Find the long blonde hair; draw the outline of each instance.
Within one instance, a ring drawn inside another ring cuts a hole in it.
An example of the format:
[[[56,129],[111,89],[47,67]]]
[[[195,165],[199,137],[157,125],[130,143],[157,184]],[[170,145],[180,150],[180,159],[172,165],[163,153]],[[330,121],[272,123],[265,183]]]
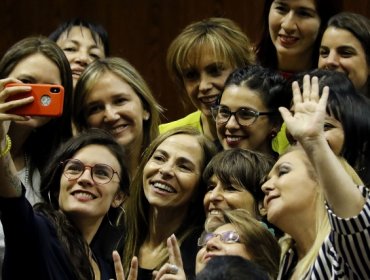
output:
[[[319,186],[318,191],[318,195],[316,200],[315,227],[316,237],[311,247],[302,259],[299,260],[294,270],[293,275],[300,278],[305,276],[314,264],[319,254],[319,250],[320,250],[325,240],[328,236],[331,230],[331,226],[329,222],[327,211],[325,207],[325,198],[322,190]],[[344,158],[338,156],[338,159],[348,175],[350,175],[354,183],[358,185],[363,185],[363,182],[355,171],[347,162]],[[306,156],[305,152],[299,148],[293,147],[289,148],[285,154],[297,150],[301,150],[304,155],[303,160],[307,169],[309,175],[313,180],[317,181],[316,173],[313,167]],[[282,250],[282,257],[286,254],[289,249],[293,247],[294,242],[293,238],[287,234],[280,239],[280,243]]]
[[[140,155],[144,152],[145,148],[156,138],[159,133],[158,127],[160,123],[160,114],[164,111],[154,97],[147,83],[138,71],[128,61],[118,57],[111,57],[109,58],[99,59],[88,65],[78,81],[74,94],[72,117],[74,123],[78,131],[82,131],[89,128],[86,115],[86,99],[97,82],[105,73],[112,73],[127,83],[134,91],[140,99],[142,104],[143,108],[149,112],[150,116],[148,120],[144,120],[143,127],[143,140],[141,144],[141,148]]]

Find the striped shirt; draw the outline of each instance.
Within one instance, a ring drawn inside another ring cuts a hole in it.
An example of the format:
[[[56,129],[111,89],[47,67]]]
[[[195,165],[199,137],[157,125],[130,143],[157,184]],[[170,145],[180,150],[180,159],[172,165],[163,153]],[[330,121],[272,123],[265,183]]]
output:
[[[334,214],[331,209],[327,206],[330,224],[332,229],[329,235],[325,240],[319,252],[319,254],[313,266],[303,279],[317,279],[321,280],[328,279],[358,279],[365,280],[370,279],[370,237],[369,233],[370,227],[370,194],[367,188],[360,186],[359,189],[367,201],[359,215],[351,218],[342,219]],[[297,262],[297,257],[293,249],[289,249],[284,256],[282,262],[278,279],[288,279],[294,268]]]

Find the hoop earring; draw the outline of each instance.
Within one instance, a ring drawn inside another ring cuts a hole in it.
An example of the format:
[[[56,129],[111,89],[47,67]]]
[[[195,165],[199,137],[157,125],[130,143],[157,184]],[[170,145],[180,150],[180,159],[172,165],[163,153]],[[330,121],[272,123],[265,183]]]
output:
[[[121,219],[126,217],[126,213],[124,207],[121,205],[118,207],[121,211],[118,213],[117,222],[116,224],[112,223],[112,222],[109,216],[109,210],[106,214],[106,217],[108,222],[110,226],[117,228],[120,224]],[[116,207],[115,209],[117,209]]]
[[[111,222],[108,212],[109,214],[109,210],[106,214],[106,216],[108,223],[111,227],[117,227]]]

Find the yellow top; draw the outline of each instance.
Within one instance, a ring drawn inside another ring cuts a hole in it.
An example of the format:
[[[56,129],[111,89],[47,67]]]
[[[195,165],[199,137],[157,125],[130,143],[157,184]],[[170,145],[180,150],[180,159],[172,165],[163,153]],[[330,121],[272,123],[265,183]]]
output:
[[[198,111],[191,113],[183,118],[179,119],[175,121],[159,125],[159,130],[161,134],[165,132],[174,128],[185,126],[190,126],[194,127],[200,131],[202,133],[203,133],[203,129],[201,123],[201,111],[198,110]]]
[[[289,146],[290,145],[288,140],[286,136],[286,125],[284,122],[280,130],[277,135],[273,140],[272,143],[272,147],[274,151],[281,155]]]

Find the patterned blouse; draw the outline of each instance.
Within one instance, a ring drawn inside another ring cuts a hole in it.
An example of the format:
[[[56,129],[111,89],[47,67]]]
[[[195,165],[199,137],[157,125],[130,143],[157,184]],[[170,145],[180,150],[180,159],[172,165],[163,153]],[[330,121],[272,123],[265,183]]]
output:
[[[370,237],[369,233],[370,229],[370,190],[360,185],[359,189],[366,200],[364,207],[358,216],[344,219],[336,216],[331,209],[326,205],[331,226],[331,232],[325,240],[319,252],[319,254],[314,264],[303,279],[370,279]],[[289,279],[297,262],[297,257],[294,250],[290,248],[284,256],[281,265],[278,279]]]

